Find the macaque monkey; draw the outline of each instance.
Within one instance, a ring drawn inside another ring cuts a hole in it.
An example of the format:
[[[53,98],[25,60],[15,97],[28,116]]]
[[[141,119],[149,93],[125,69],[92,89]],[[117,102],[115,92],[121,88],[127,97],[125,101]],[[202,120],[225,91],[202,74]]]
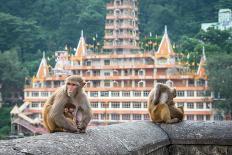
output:
[[[65,85],[59,88],[49,97],[44,105],[42,113],[44,126],[48,129],[49,132],[60,132],[64,131],[71,132],[85,132],[87,126],[91,119],[92,115],[91,107],[86,94],[82,88],[83,88],[86,83],[85,83],[81,77],[76,75],[72,75],[72,76],[67,77],[65,81]]]
[[[160,104],[167,103],[165,104],[170,103],[170,104],[173,102],[169,102],[173,100],[172,99],[176,97],[176,89],[168,86],[168,85],[160,83],[158,83],[154,86],[156,87],[152,89],[149,95],[149,101],[155,105]]]
[[[67,104],[64,109],[64,115],[65,117],[70,119],[71,121],[75,121],[74,118],[74,114],[75,106],[71,104]]]
[[[183,108],[177,108],[175,107],[175,103],[172,99],[176,97],[176,89],[169,86],[161,83],[157,83],[155,87],[155,88],[152,89],[148,97],[148,108],[149,114],[153,122],[158,123],[175,123],[181,121],[183,118],[184,113]]]
[[[183,110],[184,107],[183,106],[177,107],[175,106],[175,102],[174,101],[170,101],[172,102],[168,103],[169,107],[168,105],[169,109],[171,118],[178,118],[180,122],[181,121],[182,121],[184,117],[184,108]]]

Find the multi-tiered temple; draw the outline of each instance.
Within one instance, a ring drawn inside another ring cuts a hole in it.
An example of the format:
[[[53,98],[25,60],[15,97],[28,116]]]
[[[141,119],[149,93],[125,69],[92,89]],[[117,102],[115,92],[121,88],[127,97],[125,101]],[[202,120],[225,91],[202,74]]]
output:
[[[115,0],[108,4],[107,5],[107,12],[106,19],[104,43],[104,51],[110,53],[120,54],[125,53],[123,54],[128,53],[132,51],[138,51],[139,49],[139,41],[138,20],[138,1],[136,0]]]
[[[37,73],[31,80],[31,83],[25,86],[24,95],[24,104],[18,108],[17,106],[11,111],[12,119],[12,131],[19,133],[33,134],[44,133],[45,131],[42,127],[41,110],[45,101],[56,89],[64,84],[64,79],[71,74],[81,75],[87,82],[85,89],[90,100],[94,115],[90,125],[106,125],[116,123],[132,121],[150,120],[147,109],[147,98],[150,91],[157,82],[165,83],[168,82],[173,84],[177,90],[177,97],[175,100],[178,106],[184,105],[185,115],[185,119],[190,120],[213,120],[212,100],[211,93],[206,97],[206,92],[208,88],[204,65],[206,60],[204,50],[197,71],[191,71],[186,64],[177,61],[177,55],[173,49],[168,35],[167,28],[165,28],[164,35],[157,51],[141,51],[138,45],[139,38],[138,23],[138,0],[114,0],[107,5],[107,12],[105,30],[104,45],[102,51],[97,54],[87,48],[84,37],[82,32],[75,54],[71,55],[68,51],[58,51],[54,54],[57,58],[56,64],[54,68],[49,68],[44,54]]]

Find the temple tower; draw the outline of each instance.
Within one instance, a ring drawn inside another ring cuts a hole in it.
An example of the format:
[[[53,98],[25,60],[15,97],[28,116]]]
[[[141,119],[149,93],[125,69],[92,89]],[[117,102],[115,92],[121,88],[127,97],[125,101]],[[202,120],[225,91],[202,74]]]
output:
[[[107,11],[105,29],[104,44],[103,48],[106,53],[124,54],[139,50],[139,39],[138,18],[138,0],[113,0],[109,3],[106,5]]]

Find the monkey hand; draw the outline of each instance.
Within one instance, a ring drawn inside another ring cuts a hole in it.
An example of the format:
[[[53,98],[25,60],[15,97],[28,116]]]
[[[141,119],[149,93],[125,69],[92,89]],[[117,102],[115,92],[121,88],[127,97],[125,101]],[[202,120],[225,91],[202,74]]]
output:
[[[78,124],[77,122],[77,128],[79,129],[83,129],[85,127],[84,124],[79,122]]]
[[[85,133],[86,131],[86,126],[83,124],[85,123],[77,122],[77,127],[80,133]]]
[[[75,130],[68,130],[64,129],[63,131],[65,132],[76,133],[80,133],[80,130],[78,128]]]
[[[86,133],[86,129],[80,129],[80,131],[78,132],[82,133]]]

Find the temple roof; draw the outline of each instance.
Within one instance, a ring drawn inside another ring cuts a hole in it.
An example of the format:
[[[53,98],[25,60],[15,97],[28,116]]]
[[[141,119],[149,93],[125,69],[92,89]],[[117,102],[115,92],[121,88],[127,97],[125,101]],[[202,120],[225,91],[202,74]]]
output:
[[[159,47],[157,52],[155,53],[155,57],[157,58],[161,58],[161,57],[165,58],[169,58],[171,56],[175,55],[174,50],[173,52],[172,46],[170,40],[168,36],[167,29],[166,25],[165,27],[165,31]]]
[[[86,49],[86,44],[85,40],[83,36],[83,29],[81,32],[81,36],[79,42],[75,53],[75,57],[77,57],[77,59],[81,61],[82,59],[86,54],[87,48]]]
[[[197,75],[201,77],[207,76],[206,75],[206,68],[205,70],[206,61],[205,48],[203,47],[201,59],[198,67]]]
[[[18,114],[19,113],[19,109],[17,105],[16,104],[12,110],[11,110],[10,114]]]
[[[45,59],[45,54],[43,51],[43,57],[40,64],[39,68],[36,75],[36,78],[41,79],[47,77],[49,75],[49,71],[46,58]]]

